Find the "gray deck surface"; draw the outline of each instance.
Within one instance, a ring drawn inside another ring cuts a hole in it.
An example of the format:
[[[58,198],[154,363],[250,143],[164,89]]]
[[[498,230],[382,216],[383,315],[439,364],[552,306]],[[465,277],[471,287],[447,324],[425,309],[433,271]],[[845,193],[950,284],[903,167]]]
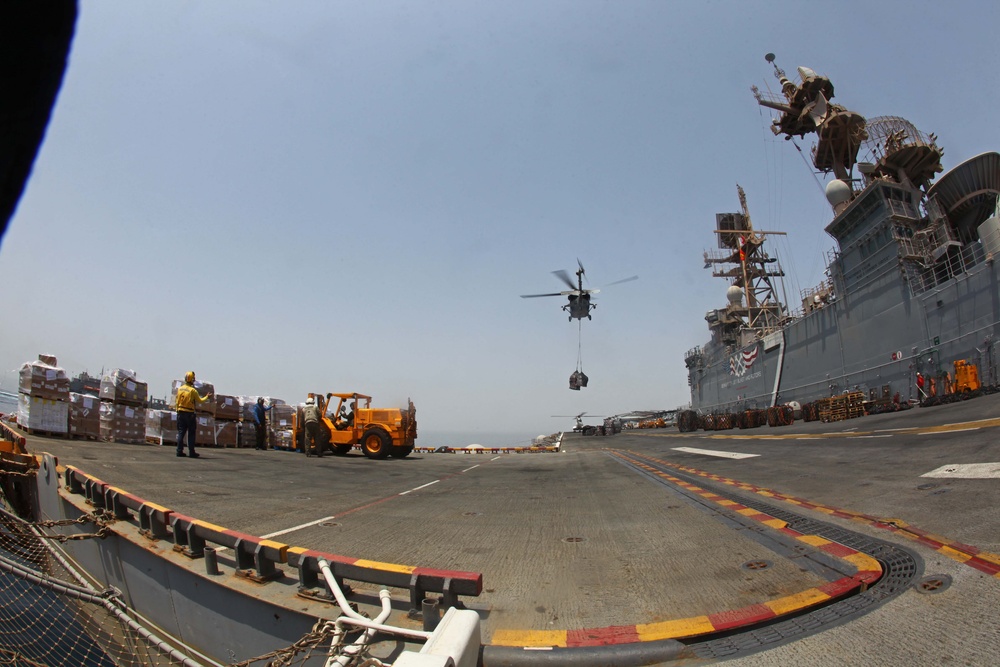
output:
[[[827,424],[801,423],[778,429],[685,434],[670,430],[629,432],[607,437],[566,436],[561,453],[479,454],[416,453],[403,460],[370,461],[359,454],[316,459],[289,452],[202,448],[200,460],[175,458],[172,446],[163,447],[29,437],[30,450],[46,451],[100,479],[175,510],[232,529],[336,554],[408,565],[483,572],[484,594],[467,602],[482,615],[484,644],[499,630],[569,630],[641,624],[713,614],[789,596],[827,580],[680,496],[676,487],[653,480],[622,463],[610,450],[633,452],[834,507],[902,520],[931,532],[995,553],[1000,552],[1000,479],[927,479],[919,476],[946,463],[1000,462],[994,424],[956,426],[942,432],[926,432],[926,427],[1000,417],[1000,395],[957,404]],[[896,659],[921,647],[919,665],[954,659],[959,664],[984,664],[985,656],[1000,653],[1000,632],[981,614],[1000,607],[1000,580],[891,532],[775,501],[781,507],[910,548],[924,559],[926,572],[950,573],[956,581],[947,592],[932,597],[911,591],[853,622],[742,660],[749,664],[813,664],[803,657],[831,650],[856,626],[879,637],[877,649],[868,642],[858,661]],[[760,454],[737,460],[675,451],[676,446]],[[911,624],[916,620],[957,630],[926,631]],[[698,486],[725,491],[725,485],[701,477]],[[770,567],[748,571],[744,563],[766,560]]]

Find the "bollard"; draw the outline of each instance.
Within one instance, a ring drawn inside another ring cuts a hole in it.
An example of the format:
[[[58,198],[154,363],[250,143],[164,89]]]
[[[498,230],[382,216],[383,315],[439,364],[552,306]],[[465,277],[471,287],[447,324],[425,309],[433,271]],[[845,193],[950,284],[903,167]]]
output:
[[[215,548],[206,546],[204,549],[204,557],[207,575],[218,575],[222,573],[218,565],[216,549]]]
[[[422,602],[422,606],[423,630],[427,632],[433,632],[436,628],[440,620],[440,614],[439,601],[434,598],[424,598]]]

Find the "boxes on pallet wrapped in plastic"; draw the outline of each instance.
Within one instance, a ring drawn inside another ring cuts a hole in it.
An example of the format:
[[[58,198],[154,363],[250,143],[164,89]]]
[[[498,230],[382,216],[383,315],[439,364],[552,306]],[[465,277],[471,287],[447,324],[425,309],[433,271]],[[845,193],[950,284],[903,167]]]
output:
[[[100,436],[102,440],[116,442],[136,444],[145,442],[146,411],[143,407],[108,401],[101,401],[100,408]]]
[[[148,443],[161,445],[166,444],[175,444],[177,436],[177,425],[176,412],[158,409],[149,409],[146,414],[145,427],[145,438]]]
[[[100,402],[98,398],[88,395],[76,393],[70,393],[68,431],[71,436],[100,438]]]
[[[214,396],[213,398],[204,402],[195,402],[194,411],[199,414],[215,415],[216,403]],[[201,396],[206,396],[210,393],[214,395],[214,386],[212,383],[202,382],[196,380],[193,385]],[[171,395],[169,404],[169,408],[176,409],[177,390],[184,384],[184,380],[173,380],[171,386]]]
[[[271,447],[283,449],[294,449],[294,444],[291,429],[287,429],[285,430],[271,430]]]
[[[144,405],[148,396],[148,384],[138,380],[134,371],[123,369],[115,369],[104,374],[100,384],[100,396],[102,400],[120,403],[126,403],[138,405]]]
[[[215,445],[215,419],[210,415],[204,415],[198,414],[197,419],[196,434],[195,439],[196,445],[201,446]]]
[[[222,395],[214,395],[212,399],[215,404],[214,415],[217,419],[236,420],[240,419],[240,405],[239,400],[236,396]]]
[[[237,447],[239,442],[238,435],[238,422],[230,420],[223,420],[215,418],[215,445],[222,447]]]
[[[69,378],[63,369],[58,367],[54,356],[40,354],[37,361],[23,363],[19,373],[19,392],[31,396],[39,398],[62,401],[69,401]]]
[[[159,438],[161,444],[175,444],[177,439],[177,412],[170,410],[155,410],[156,416],[157,422],[154,426],[147,417],[147,438],[149,438],[151,431]]]
[[[17,422],[22,428],[49,432],[55,434],[64,434],[68,433],[69,409],[69,402],[32,396],[19,392],[18,397],[19,401],[18,405]]]
[[[295,413],[295,407],[282,402],[273,405],[269,414],[270,418],[270,424],[273,429],[278,430],[291,429],[293,425],[293,416]]]

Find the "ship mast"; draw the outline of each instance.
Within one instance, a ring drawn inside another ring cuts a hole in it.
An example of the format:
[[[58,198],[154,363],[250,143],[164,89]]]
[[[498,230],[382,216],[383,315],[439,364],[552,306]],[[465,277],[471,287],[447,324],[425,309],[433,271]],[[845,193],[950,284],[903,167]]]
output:
[[[747,331],[758,338],[777,329],[785,313],[785,308],[778,298],[772,279],[785,276],[776,259],[769,256],[763,247],[768,235],[784,235],[784,232],[754,230],[749,212],[745,193],[741,186],[736,185],[742,212],[717,214],[717,233],[719,250],[704,253],[706,269],[715,265],[712,276],[725,278],[730,281],[729,303],[726,308],[711,313],[710,326],[718,329],[723,340],[728,343],[741,344],[745,341],[740,334]]]

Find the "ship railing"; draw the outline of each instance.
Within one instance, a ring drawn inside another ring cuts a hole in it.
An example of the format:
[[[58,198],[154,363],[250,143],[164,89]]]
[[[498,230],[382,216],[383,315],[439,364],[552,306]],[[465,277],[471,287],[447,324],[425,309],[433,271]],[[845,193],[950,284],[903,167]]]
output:
[[[328,562],[339,585],[346,590],[344,579],[408,590],[410,595],[411,613],[419,613],[428,593],[440,593],[440,608],[461,607],[459,596],[479,596],[482,591],[482,573],[444,570],[379,562],[347,557],[288,545],[268,539],[230,530],[174,511],[112,486],[72,466],[64,468],[64,486],[68,492],[84,496],[89,504],[111,513],[116,520],[137,523],[140,534],[151,540],[171,540],[174,550],[191,559],[204,559],[208,574],[219,574],[218,553],[230,548],[235,555],[235,575],[261,583],[280,579],[284,575],[278,565],[284,564],[297,569],[300,591],[323,600],[329,593],[321,582],[322,572],[318,562],[321,558]]]
[[[930,256],[928,261],[922,263],[904,262],[904,269],[912,294],[916,296],[932,290],[966,273],[986,260],[986,254],[981,243],[976,242],[959,246],[957,241],[952,240],[936,246],[936,249],[944,249],[938,257]],[[946,252],[950,248],[957,248],[957,252]]]

